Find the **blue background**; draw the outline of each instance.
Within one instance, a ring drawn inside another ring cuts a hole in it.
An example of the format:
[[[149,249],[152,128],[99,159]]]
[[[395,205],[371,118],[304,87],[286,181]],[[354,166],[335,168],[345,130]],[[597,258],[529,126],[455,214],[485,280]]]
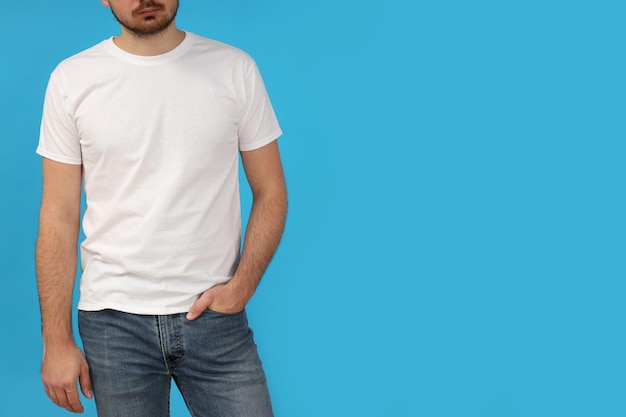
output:
[[[625,309],[625,113],[624,3],[619,1],[539,1],[279,0],[182,1],[178,26],[237,46],[251,53],[260,67],[285,133],[280,141],[290,193],[290,216],[282,245],[248,310],[267,372],[277,417],[414,416],[526,417],[626,416]],[[116,23],[99,1],[4,1],[3,4],[0,116],[1,270],[0,416],[68,416],[46,398],[39,377],[41,346],[33,257],[41,182],[40,158],[35,154],[44,89],[51,69],[62,59],[120,32]],[[179,395],[174,394],[172,416],[187,416]],[[93,401],[87,401],[87,416],[96,416]],[[249,193],[244,191],[244,204],[249,208]]]

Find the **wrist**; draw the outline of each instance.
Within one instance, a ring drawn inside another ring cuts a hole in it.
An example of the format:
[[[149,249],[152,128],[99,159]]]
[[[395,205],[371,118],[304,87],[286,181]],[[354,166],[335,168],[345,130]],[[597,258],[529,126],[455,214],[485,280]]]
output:
[[[249,279],[245,279],[242,275],[235,274],[228,283],[231,288],[232,293],[241,298],[245,299],[246,302],[251,298],[255,290],[256,286],[251,283]]]
[[[73,336],[70,332],[66,332],[60,333],[56,332],[52,334],[46,334],[45,331],[42,337],[44,347],[53,348],[64,348],[71,347],[75,346],[75,342]]]

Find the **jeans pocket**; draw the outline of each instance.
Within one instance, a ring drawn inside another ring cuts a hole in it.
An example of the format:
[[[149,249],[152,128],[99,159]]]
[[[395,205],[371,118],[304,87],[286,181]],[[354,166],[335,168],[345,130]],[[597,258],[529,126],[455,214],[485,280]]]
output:
[[[239,312],[233,313],[229,313],[221,312],[207,308],[206,312],[218,316],[232,317],[236,317],[244,314],[245,313],[245,309]]]

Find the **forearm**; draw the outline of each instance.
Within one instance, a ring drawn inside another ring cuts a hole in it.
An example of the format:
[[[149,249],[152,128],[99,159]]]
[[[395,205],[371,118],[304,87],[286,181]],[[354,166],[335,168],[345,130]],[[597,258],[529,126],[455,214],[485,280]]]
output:
[[[251,297],[278,247],[285,225],[287,210],[287,199],[285,189],[281,187],[254,199],[245,235],[243,248],[239,263],[232,280],[233,285],[239,287],[241,291]]]
[[[191,307],[186,316],[188,320],[196,320],[206,309],[229,314],[241,312],[249,301],[274,254],[280,241],[284,229],[287,210],[287,195],[285,182],[276,140],[256,150],[241,152],[244,169],[253,194],[253,203],[246,230],[242,252],[234,274],[227,284],[214,286],[205,291]]]
[[[74,220],[58,220],[42,212],[36,250],[36,270],[42,322],[42,334],[44,342],[44,346],[49,343],[62,344],[73,342],[71,319],[72,298],[77,262],[76,248],[78,235],[78,222]]]

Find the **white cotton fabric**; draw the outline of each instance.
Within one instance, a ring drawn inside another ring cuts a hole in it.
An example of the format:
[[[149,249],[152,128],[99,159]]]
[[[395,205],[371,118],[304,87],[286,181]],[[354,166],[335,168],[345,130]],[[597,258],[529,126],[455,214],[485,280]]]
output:
[[[254,150],[273,141],[282,134],[255,62],[246,53],[222,43],[187,33],[185,39],[177,48],[163,55],[149,57],[132,55],[118,48],[111,38],[62,62],[52,73],[46,92],[38,153],[46,158],[68,164],[82,164],[87,207],[83,219],[84,240],[81,244],[82,273],[78,309],[91,311],[109,308],[137,314],[169,314],[186,312],[203,291],[230,278],[238,262],[241,238],[241,223],[238,178],[238,151]]]

